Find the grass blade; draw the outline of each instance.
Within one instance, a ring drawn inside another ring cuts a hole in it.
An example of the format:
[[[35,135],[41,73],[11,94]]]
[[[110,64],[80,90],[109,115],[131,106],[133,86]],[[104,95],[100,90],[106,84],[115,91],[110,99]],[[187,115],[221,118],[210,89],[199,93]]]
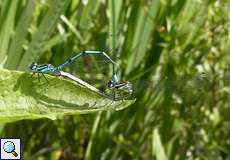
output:
[[[117,38],[116,34],[119,29],[119,19],[120,15],[122,12],[121,13],[122,5],[124,4],[122,0],[116,0],[118,1],[112,0],[110,1],[109,2],[109,14],[110,12],[108,19],[109,17],[109,21],[110,33],[112,33],[113,37],[112,35],[111,47],[114,51],[117,46]]]
[[[151,34],[154,30],[155,28],[155,24],[153,20],[153,18],[155,19],[157,15],[158,11],[160,7],[160,0],[155,0],[157,1],[152,1],[150,6],[149,7],[149,11],[145,11],[144,6],[140,5],[139,4],[138,11],[134,10],[131,12],[138,12],[132,16],[136,16],[137,20],[135,24],[134,25],[132,20],[133,19],[130,19],[129,26],[134,31],[129,31],[129,28],[128,31],[132,36],[132,38],[129,37],[129,42],[132,41],[132,43],[131,44],[127,44],[126,48],[129,48],[128,45],[131,45],[131,50],[135,50],[135,52],[123,52],[126,53],[125,57],[129,57],[128,63],[126,69],[126,73],[128,73],[140,63],[145,56],[146,50],[151,38]],[[147,15],[150,14],[149,16]],[[133,25],[135,26],[134,28]]]
[[[6,60],[7,53],[9,46],[11,35],[14,28],[14,22],[15,22],[14,20],[16,12],[18,1],[19,0],[15,0],[14,2],[13,0],[10,6],[9,11],[7,13],[7,17],[5,23],[0,32],[0,64],[3,65],[5,58]]]
[[[62,15],[67,7],[70,1],[70,0],[61,1],[55,0],[50,4],[50,8],[46,15],[42,21],[40,26],[39,26],[38,30],[33,37],[31,42],[29,46],[29,48],[23,56],[22,59],[19,64],[18,67],[19,70],[25,70],[28,65],[33,61],[35,61],[41,56],[43,48],[53,32],[59,20],[60,15]]]
[[[102,111],[101,113],[100,111],[96,117],[96,119],[93,125],[93,127],[90,140],[87,146],[86,152],[85,154],[85,158],[88,159],[92,159],[91,152],[92,147],[94,142],[95,142],[95,140],[99,126],[102,115]]]
[[[156,155],[156,159],[159,160],[168,160],[167,156],[166,156],[164,148],[162,144],[158,129],[154,129],[153,133],[152,134],[152,139],[153,137],[152,144],[152,151],[153,155]]]
[[[80,41],[82,41],[83,40],[81,35],[79,31],[76,29],[75,28],[72,23],[68,20],[66,16],[62,15],[61,14],[61,19],[70,29],[75,35],[78,39]]]
[[[25,10],[21,16],[19,20],[19,22],[16,28],[15,35],[12,41],[9,51],[8,57],[5,65],[4,66],[5,68],[12,69],[16,69],[16,67],[18,64],[21,57],[23,51],[23,47],[22,47],[25,40],[27,34],[27,30],[29,26],[32,19],[32,13],[34,9],[35,5],[35,1],[31,0],[32,1],[29,1],[27,6]],[[16,53],[18,54],[15,54]]]

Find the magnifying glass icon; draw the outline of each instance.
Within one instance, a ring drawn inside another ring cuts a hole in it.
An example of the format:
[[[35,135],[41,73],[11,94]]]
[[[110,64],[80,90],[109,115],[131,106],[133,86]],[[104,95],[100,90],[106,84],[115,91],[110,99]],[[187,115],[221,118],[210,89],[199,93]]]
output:
[[[13,154],[16,158],[18,155],[15,150],[15,146],[13,142],[10,141],[6,141],[3,145],[3,149],[5,152]]]

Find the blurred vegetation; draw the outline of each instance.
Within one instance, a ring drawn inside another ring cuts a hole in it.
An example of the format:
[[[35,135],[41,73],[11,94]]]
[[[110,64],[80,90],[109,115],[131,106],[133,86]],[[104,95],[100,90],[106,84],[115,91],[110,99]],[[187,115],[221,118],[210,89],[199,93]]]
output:
[[[67,116],[63,119],[53,121],[45,119],[39,120],[26,120],[8,124],[1,124],[0,131],[1,137],[17,137],[23,140],[23,159],[57,159],[61,160],[82,159],[101,159],[105,160],[130,159],[155,159],[159,160],[174,159],[219,160],[230,159],[230,123],[229,119],[230,107],[230,80],[230,73],[229,69],[230,61],[230,0],[174,0],[170,1],[162,0],[129,0],[125,1],[119,0],[81,0],[66,1],[56,0],[16,0],[12,1],[0,0],[0,65],[6,69],[26,71],[29,64],[33,61],[41,63],[50,63],[56,65],[62,63],[71,56],[71,51],[79,51],[89,49],[102,50],[108,52],[118,64],[118,74],[120,79],[132,81],[135,85],[135,91],[136,103],[124,110],[117,112],[101,112],[97,114],[93,114],[78,116]],[[99,64],[93,57],[86,57],[68,67],[66,71],[73,73],[92,84],[103,89],[111,71],[107,64]],[[84,65],[80,65],[81,60]]]

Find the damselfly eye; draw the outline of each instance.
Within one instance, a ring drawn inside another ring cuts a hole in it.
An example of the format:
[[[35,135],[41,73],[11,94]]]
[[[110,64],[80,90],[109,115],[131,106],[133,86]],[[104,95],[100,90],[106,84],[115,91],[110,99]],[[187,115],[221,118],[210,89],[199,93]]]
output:
[[[33,62],[32,63],[29,67],[31,70],[35,70],[37,67],[37,63]]]
[[[108,88],[110,88],[114,87],[114,83],[113,85],[112,81],[109,81],[107,84]]]

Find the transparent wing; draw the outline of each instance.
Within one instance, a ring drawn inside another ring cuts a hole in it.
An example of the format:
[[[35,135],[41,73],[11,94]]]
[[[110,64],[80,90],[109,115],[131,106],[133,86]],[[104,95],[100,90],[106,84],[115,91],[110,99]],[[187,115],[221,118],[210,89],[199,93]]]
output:
[[[201,75],[192,76],[188,75],[182,76],[172,80],[173,79],[169,79],[166,77],[160,78],[157,80],[147,80],[141,79],[130,82],[133,84],[133,90],[134,90],[133,94],[136,95],[144,94],[146,92],[152,93],[159,92],[172,93],[176,94],[181,95],[188,93],[196,92],[199,93],[206,92],[210,92],[213,86],[213,82],[210,76],[209,76],[205,74],[199,74]]]

